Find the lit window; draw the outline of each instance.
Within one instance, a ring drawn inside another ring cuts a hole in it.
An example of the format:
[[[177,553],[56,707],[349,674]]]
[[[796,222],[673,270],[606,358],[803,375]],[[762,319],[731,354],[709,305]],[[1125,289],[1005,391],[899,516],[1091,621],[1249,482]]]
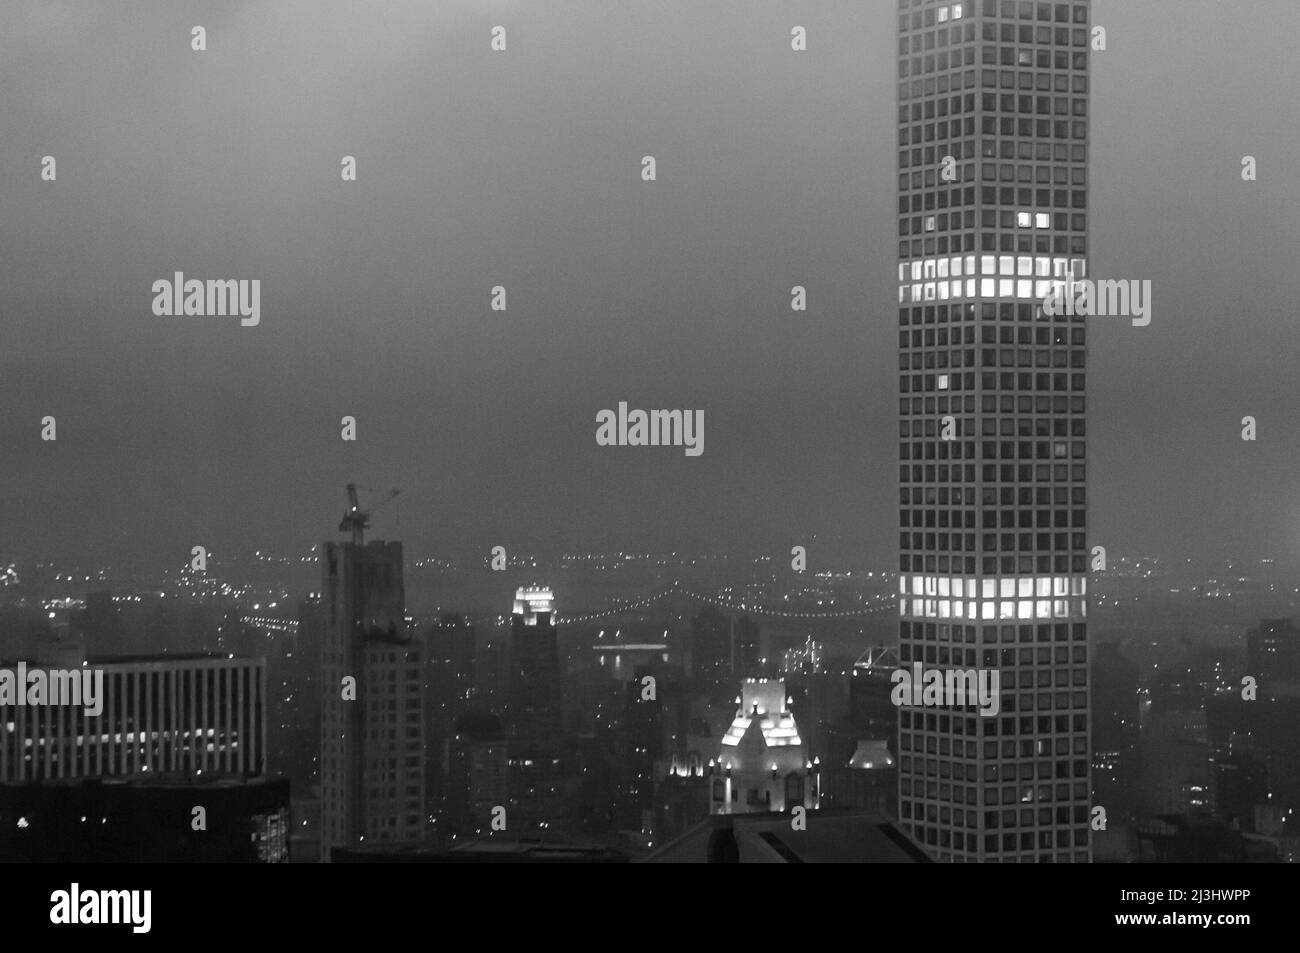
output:
[[[1017,216],[1017,223],[1019,227],[1026,228],[1030,227],[1032,223],[1032,216],[1030,212],[1019,212]]]
[[[925,220],[925,232],[936,231],[936,216],[928,216]]]
[[[956,3],[952,8],[952,19],[956,20],[962,18],[964,14],[963,11],[963,3]]]
[[[1036,227],[1040,229],[1046,229],[1050,227],[1050,217],[1048,213],[1037,213],[1036,218]]]
[[[948,21],[949,15],[949,11],[947,7],[941,8],[937,11],[937,23],[944,23]]]

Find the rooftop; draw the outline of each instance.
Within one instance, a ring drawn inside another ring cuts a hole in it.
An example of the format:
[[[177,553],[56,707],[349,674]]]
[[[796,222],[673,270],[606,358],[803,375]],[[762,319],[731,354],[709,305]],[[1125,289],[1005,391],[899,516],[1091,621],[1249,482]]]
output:
[[[731,826],[741,863],[932,863],[931,859],[917,843],[884,815],[852,811],[814,811],[806,812],[806,830],[793,830],[791,815],[782,813],[749,813],[710,817],[644,858],[647,863],[709,863],[709,843],[715,829]]]

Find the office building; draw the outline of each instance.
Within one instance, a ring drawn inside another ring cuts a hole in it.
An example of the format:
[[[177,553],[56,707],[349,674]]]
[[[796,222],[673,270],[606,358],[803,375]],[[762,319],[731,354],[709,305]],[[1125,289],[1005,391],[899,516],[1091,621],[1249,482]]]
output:
[[[553,620],[554,600],[549,588],[525,587],[517,590],[511,620],[508,714],[512,784],[512,801],[519,819],[528,826],[545,824],[555,820],[560,810],[561,784],[561,687],[557,628]]]
[[[1085,317],[1047,317],[1043,304],[1056,293],[1069,297],[1088,276],[1089,0],[896,0],[898,56],[898,306],[900,446],[900,666],[1000,672],[1000,712],[983,718],[976,706],[903,706],[899,712],[898,772],[900,823],[940,862],[1089,861],[1090,747],[1088,710],[1086,476]]]
[[[0,705],[0,783],[15,783],[96,778],[186,777],[193,778],[254,778],[266,773],[266,660],[189,654],[183,655],[125,656],[103,659],[64,658],[71,674],[102,673],[98,714],[89,714],[86,704]],[[16,662],[0,667],[16,679],[19,672]]]

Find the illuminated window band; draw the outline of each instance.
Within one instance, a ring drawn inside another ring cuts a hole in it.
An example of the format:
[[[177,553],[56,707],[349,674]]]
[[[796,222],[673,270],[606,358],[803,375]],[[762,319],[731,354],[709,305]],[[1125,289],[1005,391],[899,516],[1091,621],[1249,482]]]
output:
[[[1086,259],[1001,255],[968,255],[948,258],[929,258],[899,263],[899,303],[977,299],[1013,299],[1041,301],[1051,294],[1064,290],[1068,282],[1086,278]]]
[[[971,579],[960,577],[900,576],[900,615],[921,618],[945,618],[975,620],[1037,620],[1086,618],[1086,576],[1050,576]]]

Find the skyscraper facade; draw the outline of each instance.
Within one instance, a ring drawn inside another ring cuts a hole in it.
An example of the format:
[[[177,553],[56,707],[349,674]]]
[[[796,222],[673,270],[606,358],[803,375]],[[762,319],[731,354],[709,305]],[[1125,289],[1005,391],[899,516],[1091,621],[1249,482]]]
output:
[[[939,860],[957,862],[1087,862],[1090,858],[1090,746],[1088,706],[1085,367],[1085,318],[1045,316],[1044,300],[1087,277],[1090,0],[897,0],[898,50],[900,497],[900,665],[998,672],[1000,709],[988,718],[973,704],[902,705],[899,714],[899,809],[901,824]]]
[[[554,620],[554,600],[550,589],[535,587],[517,589],[513,607],[510,641],[509,721],[512,801],[526,824],[535,825],[553,822],[559,814],[561,792],[561,677],[557,628]]]
[[[0,783],[25,783],[52,780],[154,778],[255,778],[265,776],[267,751],[265,659],[189,654],[185,655],[123,656],[85,662],[85,670],[102,673],[101,712],[92,716],[78,706],[0,705]],[[16,667],[5,663],[0,669],[13,673]]]
[[[419,840],[425,833],[424,666],[423,645],[411,637],[406,625],[401,543],[329,543],[322,546],[322,598],[325,614],[322,650],[321,747],[321,860],[329,861],[332,847],[365,843]]]

